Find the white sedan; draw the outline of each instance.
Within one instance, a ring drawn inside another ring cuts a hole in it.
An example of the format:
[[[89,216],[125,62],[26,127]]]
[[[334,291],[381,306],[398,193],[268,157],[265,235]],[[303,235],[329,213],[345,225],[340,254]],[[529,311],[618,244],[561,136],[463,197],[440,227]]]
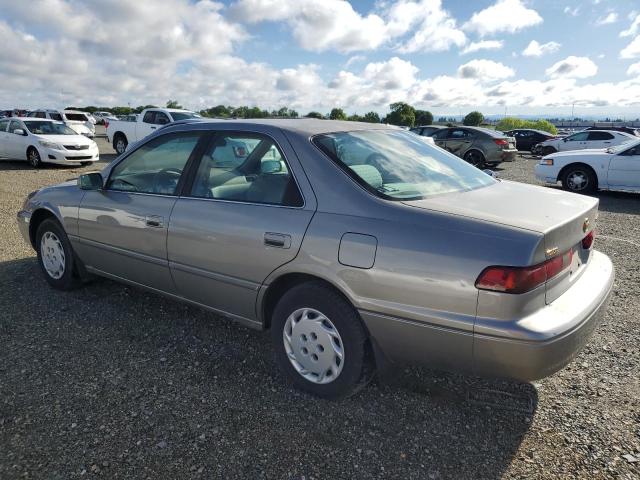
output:
[[[535,167],[535,174],[538,179],[546,183],[555,185],[560,180],[564,189],[579,193],[589,193],[598,189],[634,192],[640,192],[640,139],[606,149],[583,150],[560,152],[545,156]]]
[[[546,155],[557,152],[590,149],[603,149],[619,145],[627,141],[639,139],[635,136],[624,132],[600,130],[585,130],[568,136],[563,138],[553,138],[540,143],[536,146],[537,150]]]
[[[0,159],[27,160],[33,167],[38,168],[43,163],[68,164],[74,165],[81,164],[85,165],[99,160],[99,152],[97,144],[92,140],[83,135],[78,134],[63,123],[46,119],[32,118],[18,118],[13,117],[0,120]]]

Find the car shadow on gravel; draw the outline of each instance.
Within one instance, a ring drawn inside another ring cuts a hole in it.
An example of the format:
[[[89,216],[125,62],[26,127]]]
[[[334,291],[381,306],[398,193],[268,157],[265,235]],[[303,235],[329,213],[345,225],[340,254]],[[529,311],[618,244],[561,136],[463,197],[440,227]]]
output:
[[[535,418],[537,392],[531,384],[482,379],[412,368],[396,372],[393,382],[375,381],[352,398],[332,403],[299,392],[286,385],[272,363],[273,352],[268,334],[247,329],[201,310],[107,280],[96,280],[73,292],[53,291],[43,279],[34,257],[0,263],[0,396],[0,478],[26,473],[33,477],[68,478],[85,472],[102,473],[108,477],[209,478],[501,478],[514,457],[528,458],[517,450]]]

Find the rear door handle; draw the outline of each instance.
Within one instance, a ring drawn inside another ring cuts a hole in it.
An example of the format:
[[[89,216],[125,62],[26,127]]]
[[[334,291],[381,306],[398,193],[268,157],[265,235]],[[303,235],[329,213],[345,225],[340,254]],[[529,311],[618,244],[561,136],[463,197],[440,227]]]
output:
[[[145,222],[147,226],[157,228],[162,228],[164,225],[164,221],[162,216],[152,215],[147,215],[145,218]]]
[[[265,245],[278,248],[289,249],[291,245],[291,236],[287,234],[284,234],[272,232],[266,232],[264,235],[264,243]]]

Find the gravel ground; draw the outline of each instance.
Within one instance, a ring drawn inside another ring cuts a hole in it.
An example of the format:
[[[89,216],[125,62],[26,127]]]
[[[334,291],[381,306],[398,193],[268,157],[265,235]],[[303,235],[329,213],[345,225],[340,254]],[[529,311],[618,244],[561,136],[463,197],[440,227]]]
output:
[[[640,308],[640,196],[602,193],[597,247],[612,257],[617,269],[615,290],[606,318],[587,347],[571,365],[552,377],[533,384],[486,380],[413,368],[399,373],[392,382],[375,381],[353,399],[331,403],[299,393],[284,385],[271,360],[273,354],[267,333],[248,330],[214,315],[106,280],[97,280],[74,292],[62,293],[49,288],[38,270],[34,253],[20,238],[14,217],[28,191],[78,175],[80,168],[49,167],[35,171],[17,161],[0,164],[0,478],[74,478],[94,476],[109,478],[248,478],[293,479],[360,478],[436,479],[445,478],[640,478],[640,369],[638,312]],[[500,168],[502,178],[534,183],[532,159],[521,158]],[[113,151],[101,140],[104,160],[113,159]]]

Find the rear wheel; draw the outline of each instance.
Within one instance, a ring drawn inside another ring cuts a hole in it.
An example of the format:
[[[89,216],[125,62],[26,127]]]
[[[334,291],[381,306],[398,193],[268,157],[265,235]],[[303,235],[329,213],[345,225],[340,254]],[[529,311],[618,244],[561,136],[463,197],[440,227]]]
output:
[[[113,142],[113,146],[116,151],[119,155],[123,154],[126,150],[128,144],[127,140],[125,136],[121,134],[117,134]]]
[[[597,184],[597,179],[595,174],[591,168],[585,165],[575,165],[567,168],[561,179],[563,188],[576,193],[590,193],[596,190]]]
[[[39,226],[36,235],[36,247],[38,262],[44,274],[47,281],[52,287],[62,290],[70,290],[76,287],[81,283],[74,271],[74,258],[72,249],[69,241],[64,231],[58,222],[52,219],[46,219]]]
[[[37,149],[33,147],[31,147],[27,152],[27,158],[29,163],[33,168],[37,168],[41,167],[42,164],[40,155]]]
[[[476,167],[480,168],[484,165],[485,161],[484,155],[480,152],[476,150],[471,150],[464,155],[464,160]]]
[[[329,287],[319,282],[309,282],[294,287],[281,298],[274,311],[271,329],[277,362],[282,372],[298,388],[321,397],[333,399],[350,396],[367,384],[371,377],[373,365],[365,331],[357,311],[340,295]]]

